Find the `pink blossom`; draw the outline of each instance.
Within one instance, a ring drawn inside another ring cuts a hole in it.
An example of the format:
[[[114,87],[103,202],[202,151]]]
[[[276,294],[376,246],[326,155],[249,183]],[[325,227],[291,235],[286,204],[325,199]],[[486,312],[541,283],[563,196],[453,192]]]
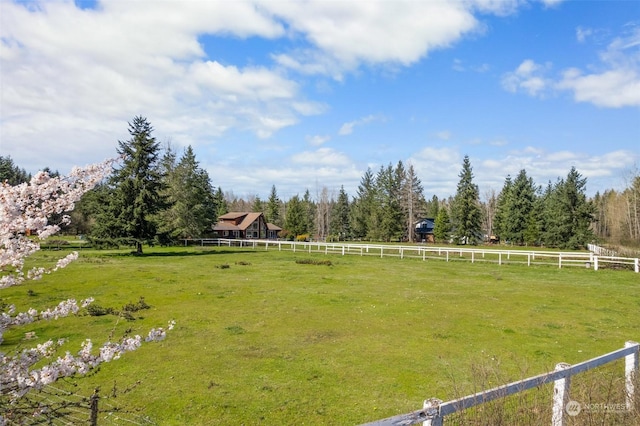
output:
[[[84,193],[92,188],[109,174],[114,160],[108,160],[102,163],[81,168],[74,168],[68,177],[52,177],[44,172],[39,172],[27,183],[15,186],[0,183],[0,269],[4,274],[0,279],[0,288],[16,285],[27,279],[36,280],[69,264],[78,258],[78,253],[74,252],[58,260],[54,268],[34,267],[25,274],[23,270],[25,259],[40,249],[39,243],[25,236],[34,231],[40,241],[60,231],[59,225],[69,223],[69,216],[64,215],[59,223],[49,223],[47,219],[55,213],[59,215],[71,210]],[[42,363],[43,359],[51,358],[59,347],[65,343],[65,339],[52,340],[10,355],[0,352],[0,396],[8,395],[11,400],[19,399],[32,389],[39,389],[63,377],[86,374],[100,364],[119,358],[124,353],[138,349],[142,343],[142,337],[124,337],[120,342],[107,342],[94,353],[91,339],[84,340],[76,357],[68,352],[62,357],[48,363]],[[40,320],[50,320],[78,314],[81,308],[86,308],[94,299],[88,298],[78,303],[74,298],[63,301],[56,306],[39,312],[32,308],[25,312],[16,313],[15,306],[11,305],[0,316],[0,345],[4,331],[9,327],[24,325]],[[157,328],[150,331],[144,341],[161,341],[167,336],[164,328]],[[172,330],[176,322],[171,321],[167,329]],[[0,426],[5,421],[0,413]],[[43,407],[41,412],[46,412],[47,407]],[[37,363],[41,368],[33,368]]]

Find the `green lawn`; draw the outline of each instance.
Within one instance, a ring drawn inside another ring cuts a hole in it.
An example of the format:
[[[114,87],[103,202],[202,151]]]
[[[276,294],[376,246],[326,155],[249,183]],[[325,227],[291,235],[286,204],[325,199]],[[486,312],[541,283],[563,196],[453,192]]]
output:
[[[143,297],[152,309],[136,312],[143,317],[131,322],[112,316],[70,318],[8,330],[2,350],[59,337],[68,337],[65,349],[75,353],[86,336],[101,344],[113,333],[118,338],[127,328],[140,335],[173,319],[177,325],[164,342],[147,344],[117,361],[103,365],[98,374],[77,380],[73,392],[88,395],[98,386],[106,397],[116,385],[117,395],[106,403],[144,414],[158,424],[357,424],[419,409],[425,398],[451,399],[463,392],[477,391],[476,366],[488,365],[499,370],[499,380],[514,380],[552,370],[557,362],[575,363],[618,349],[628,340],[640,340],[640,277],[633,272],[481,263],[314,254],[243,248],[148,248],[142,257],[129,256],[129,251],[82,251],[79,261],[39,281],[1,291],[3,302],[15,304],[19,311],[53,306],[65,298],[95,297],[95,305],[117,308]],[[60,257],[61,251],[41,251],[37,259]],[[296,263],[305,260],[331,260],[331,265]],[[36,332],[38,340],[24,342],[25,332]]]

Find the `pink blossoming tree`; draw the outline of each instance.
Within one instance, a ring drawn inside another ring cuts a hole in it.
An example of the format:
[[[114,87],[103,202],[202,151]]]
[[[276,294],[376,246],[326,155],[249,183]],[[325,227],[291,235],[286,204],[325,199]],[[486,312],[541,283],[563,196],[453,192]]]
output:
[[[39,242],[60,231],[60,226],[69,223],[69,217],[65,214],[71,211],[83,195],[110,174],[115,160],[108,160],[101,163],[75,169],[67,177],[51,177],[48,173],[40,172],[33,177],[30,182],[14,186],[0,182],[0,289],[20,284],[26,280],[36,280],[67,265],[78,257],[78,253],[74,252],[58,260],[54,268],[34,267],[25,272],[25,259],[40,249]],[[166,337],[165,328],[153,328],[145,338],[138,335],[124,338],[117,342],[108,342],[95,351],[90,340],[86,339],[76,356],[69,352],[54,359],[57,349],[65,342],[50,340],[35,347],[8,354],[0,351],[0,406],[6,406],[0,412],[0,425],[17,421],[16,415],[36,416],[47,412],[47,406],[41,406],[27,409],[12,410],[32,389],[41,389],[61,378],[86,374],[102,363],[117,359],[126,352],[138,349],[144,341],[160,341]],[[77,314],[83,308],[92,303],[94,299],[90,298],[79,302],[73,299],[62,301],[55,307],[42,311],[30,309],[26,312],[16,312],[15,306],[9,306],[4,312],[0,312],[0,346],[3,340],[2,336],[7,329],[41,320],[50,320]],[[62,217],[58,223],[50,223],[50,217]],[[172,330],[174,323],[170,322],[167,328]]]

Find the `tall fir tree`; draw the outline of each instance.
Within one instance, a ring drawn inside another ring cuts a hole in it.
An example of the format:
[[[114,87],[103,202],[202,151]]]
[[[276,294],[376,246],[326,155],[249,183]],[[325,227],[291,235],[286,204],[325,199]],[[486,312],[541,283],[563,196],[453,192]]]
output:
[[[511,202],[513,183],[511,176],[507,175],[501,191],[496,200],[496,210],[493,225],[493,231],[503,242],[508,240],[507,232],[509,208]]]
[[[453,202],[451,216],[457,243],[465,244],[476,244],[481,237],[481,225],[482,221],[478,187],[473,182],[473,178],[472,167],[468,156],[464,156],[462,169],[459,176],[460,180],[457,186],[457,191]]]
[[[307,219],[304,204],[298,195],[294,195],[289,201],[286,206],[285,227],[291,237],[294,238],[307,233],[308,232],[307,225]]]
[[[440,243],[449,241],[451,236],[451,227],[450,218],[446,206],[439,207],[439,209],[436,217],[434,221],[434,230],[433,230],[435,242]]]
[[[340,241],[347,239],[351,237],[350,214],[349,198],[343,186],[341,186],[336,202],[333,206],[331,217],[331,226],[332,234],[336,235]]]
[[[503,229],[503,237],[515,244],[522,245],[536,235],[537,222],[535,205],[537,189],[531,178],[527,176],[526,172],[523,168],[510,186],[501,213],[501,225]],[[528,238],[524,238],[526,233]]]
[[[376,217],[376,210],[377,206],[376,201],[376,185],[374,176],[372,171],[369,167],[363,176],[357,189],[356,196],[353,201],[351,207],[351,218],[350,222],[353,235],[356,238],[368,238],[377,224]]]
[[[381,167],[376,176],[376,195],[377,207],[374,211],[377,216],[377,220],[371,221],[378,225],[371,229],[369,234],[372,239],[387,241],[398,240],[402,237],[405,230],[401,200],[400,201],[401,186],[404,175],[404,167],[401,161],[395,169],[391,164],[385,167]]]
[[[282,226],[283,224],[281,220],[280,215],[281,202],[277,194],[277,191],[275,185],[272,185],[266,208],[266,218],[267,222],[274,224],[278,226]]]
[[[218,187],[214,194],[214,201],[216,210],[214,223],[216,223],[219,217],[229,212],[229,207],[225,196],[223,191],[221,187]]]
[[[157,225],[155,218],[157,213],[166,207],[166,200],[162,195],[164,188],[158,163],[160,152],[159,144],[152,135],[153,129],[147,119],[137,115],[129,125],[129,132],[132,138],[127,141],[119,141],[117,151],[122,157],[122,167],[114,170],[110,182],[114,189],[108,208],[108,214],[103,216],[108,222],[102,224],[102,232],[110,237],[127,239],[135,245],[137,254],[143,253],[143,243],[152,241],[156,235]]]
[[[216,219],[216,202],[208,173],[200,167],[192,148],[188,146],[180,159],[165,177],[167,196],[171,206],[160,214],[161,221],[163,228],[167,230],[171,239],[198,238],[205,236],[211,229]],[[163,163],[169,160],[165,158]]]
[[[576,249],[583,248],[595,239],[591,226],[594,219],[595,209],[592,202],[586,198],[586,180],[573,166],[566,178],[558,181],[547,199],[544,207],[545,217],[545,228],[544,239],[547,245],[564,249]]]
[[[304,194],[302,201],[302,203],[305,215],[305,226],[306,232],[304,233],[313,234],[315,231],[315,223],[316,209],[317,207],[315,203],[312,199],[309,190],[307,189]]]

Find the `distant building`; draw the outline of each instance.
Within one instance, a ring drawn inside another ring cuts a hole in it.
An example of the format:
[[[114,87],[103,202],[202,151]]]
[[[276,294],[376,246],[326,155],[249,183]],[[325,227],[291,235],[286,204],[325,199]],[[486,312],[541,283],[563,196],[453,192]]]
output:
[[[219,217],[219,221],[213,226],[213,232],[215,237],[220,238],[247,239],[277,239],[282,228],[270,223],[267,223],[263,213],[259,212],[230,212]]]
[[[435,225],[435,219],[431,218],[424,218],[416,223],[415,228],[416,241],[420,242],[433,243],[435,242],[435,238],[433,233]]]

